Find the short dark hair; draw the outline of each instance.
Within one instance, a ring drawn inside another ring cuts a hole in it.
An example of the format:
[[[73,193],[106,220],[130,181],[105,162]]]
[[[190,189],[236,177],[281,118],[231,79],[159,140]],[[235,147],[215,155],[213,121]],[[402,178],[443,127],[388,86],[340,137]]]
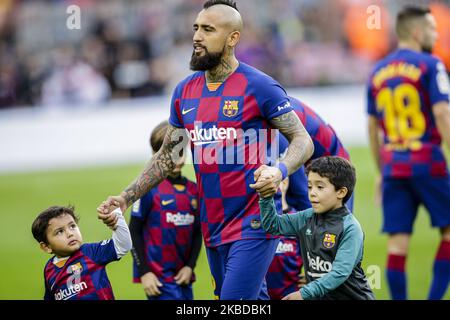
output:
[[[306,168],[306,172],[307,176],[310,172],[314,172],[318,174],[322,177],[328,178],[330,182],[334,186],[336,190],[346,187],[348,191],[347,195],[344,197],[343,202],[344,204],[350,198],[354,190],[356,182],[356,172],[354,166],[347,160],[341,157],[333,156],[326,156],[311,161]]]
[[[169,122],[166,120],[159,124],[152,130],[150,138],[150,144],[152,149],[155,153],[158,152],[162,145],[169,125]]]
[[[206,9],[216,5],[224,5],[229,6],[233,8],[238,11],[237,5],[235,1],[227,0],[208,0],[208,1],[204,3],[203,8]]]
[[[397,14],[396,23],[396,32],[398,37],[402,39],[408,37],[410,29],[409,24],[412,20],[425,17],[426,14],[432,13],[430,9],[426,7],[414,6],[406,6]]]
[[[49,222],[52,219],[63,215],[68,214],[73,217],[74,220],[77,224],[80,218],[75,214],[73,206],[69,206],[65,207],[61,206],[51,206],[39,214],[32,224],[32,232],[33,236],[39,243],[42,242],[48,244],[48,240],[46,234]]]

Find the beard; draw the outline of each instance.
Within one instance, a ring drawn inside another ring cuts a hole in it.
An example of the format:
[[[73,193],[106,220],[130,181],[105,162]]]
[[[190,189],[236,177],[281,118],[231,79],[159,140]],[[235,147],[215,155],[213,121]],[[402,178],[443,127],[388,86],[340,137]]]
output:
[[[190,62],[190,69],[194,71],[205,71],[210,70],[216,67],[220,64],[225,51],[225,45],[221,52],[214,52],[210,53],[205,46],[203,48],[205,52],[204,56],[197,56],[193,50],[192,56]]]

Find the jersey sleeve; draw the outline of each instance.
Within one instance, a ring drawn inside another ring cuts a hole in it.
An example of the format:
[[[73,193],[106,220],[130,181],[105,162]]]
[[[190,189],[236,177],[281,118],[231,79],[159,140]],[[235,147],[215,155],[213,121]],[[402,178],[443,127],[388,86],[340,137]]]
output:
[[[273,235],[294,236],[299,236],[301,230],[306,223],[306,219],[307,215],[305,213],[306,211],[290,214],[286,214],[278,215],[276,209],[273,197],[269,198],[261,198],[259,202],[261,218],[262,225],[265,231]]]
[[[131,216],[135,218],[138,218],[144,220],[146,219],[149,213],[152,206],[153,199],[153,193],[154,192],[150,191],[140,199],[139,199],[133,204],[131,212]]]
[[[82,252],[96,263],[101,265],[105,265],[113,261],[119,260],[115,247],[113,239],[109,239],[101,242],[95,243],[85,244],[82,248]]]
[[[450,87],[449,80],[444,64],[438,59],[434,59],[429,65],[428,76],[428,88],[431,105],[433,105],[439,102],[449,102]]]
[[[184,126],[181,115],[181,104],[182,90],[182,86],[179,84],[175,89],[173,93],[171,101],[170,112],[169,123],[174,127],[179,128],[183,128]]]
[[[262,110],[261,110],[264,117],[269,120],[289,112],[293,110],[290,100],[284,88],[276,81],[269,77],[264,77],[259,80],[257,84],[259,93],[262,96],[258,98],[260,103]]]

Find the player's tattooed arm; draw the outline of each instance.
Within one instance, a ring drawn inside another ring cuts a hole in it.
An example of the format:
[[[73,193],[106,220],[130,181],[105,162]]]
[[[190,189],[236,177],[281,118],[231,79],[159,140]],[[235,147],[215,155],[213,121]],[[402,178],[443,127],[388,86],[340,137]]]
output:
[[[128,207],[165,179],[172,170],[174,169],[176,161],[181,157],[182,150],[187,144],[187,137],[184,130],[169,125],[163,144],[158,152],[150,160],[143,171],[132,184],[129,185],[120,195],[125,199],[127,207]]]
[[[311,156],[313,154],[314,148],[311,138],[298,117],[293,110],[292,111],[275,118],[270,121],[273,128],[277,129],[286,137],[289,142],[288,152],[281,162],[286,166],[287,174],[290,175],[299,169]],[[260,197],[265,198],[273,196],[276,192],[282,180],[283,172],[278,168],[261,165],[254,173],[255,184],[250,184],[250,187],[256,190]]]
[[[109,228],[114,229],[118,220],[112,213],[115,208],[120,207],[123,213],[133,203],[165,179],[174,167],[176,162],[180,159],[188,140],[187,136],[184,130],[169,125],[162,147],[152,158],[147,164],[143,171],[132,184],[131,184],[118,196],[110,196],[97,208],[98,214],[98,218],[102,220]]]
[[[286,137],[289,142],[289,146],[285,157],[281,162],[285,164],[288,170],[289,175],[296,171],[311,157],[314,151],[314,146],[311,138],[298,117],[294,111],[291,111],[273,119],[270,122],[273,128],[277,129]]]

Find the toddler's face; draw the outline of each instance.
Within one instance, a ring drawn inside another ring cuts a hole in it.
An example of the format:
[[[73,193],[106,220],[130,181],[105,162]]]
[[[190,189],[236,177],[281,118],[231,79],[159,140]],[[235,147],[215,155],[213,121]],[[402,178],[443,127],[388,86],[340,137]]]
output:
[[[47,229],[47,239],[48,243],[46,244],[40,243],[43,250],[49,253],[53,253],[58,257],[64,257],[69,256],[79,249],[82,244],[82,236],[77,224],[72,216],[68,214],[66,214],[50,219]]]

